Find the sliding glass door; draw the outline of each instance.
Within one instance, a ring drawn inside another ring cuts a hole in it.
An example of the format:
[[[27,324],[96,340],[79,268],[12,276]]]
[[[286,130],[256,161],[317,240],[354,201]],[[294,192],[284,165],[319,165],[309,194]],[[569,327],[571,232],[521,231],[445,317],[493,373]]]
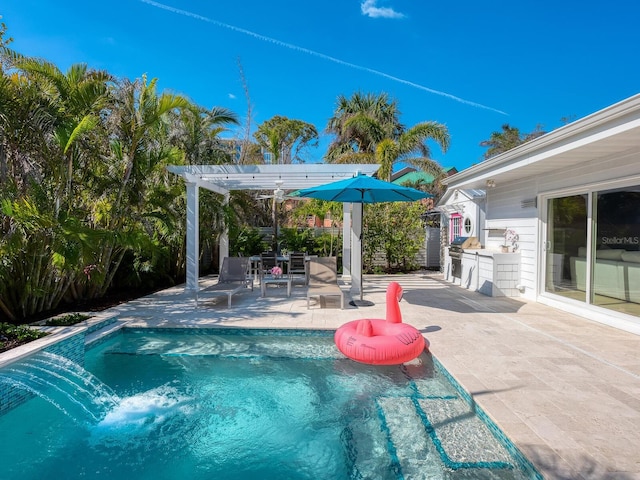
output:
[[[587,193],[547,199],[547,227],[545,249],[546,268],[545,283],[545,291],[582,301],[586,301],[586,257],[582,263],[575,260],[586,253],[588,220],[587,211]]]
[[[595,189],[588,192],[550,198],[546,199],[546,227],[544,249],[544,292],[627,314],[640,316],[640,185],[611,189]]]
[[[592,259],[591,303],[606,308],[635,315],[640,315],[640,185],[622,188],[600,191],[594,195],[596,218],[594,225],[594,245],[595,249]]]

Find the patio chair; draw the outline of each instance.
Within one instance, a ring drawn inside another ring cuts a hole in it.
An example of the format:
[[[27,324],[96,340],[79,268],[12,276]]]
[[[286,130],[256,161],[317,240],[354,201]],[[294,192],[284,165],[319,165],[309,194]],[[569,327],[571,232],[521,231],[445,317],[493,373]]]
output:
[[[293,279],[294,275],[298,276],[302,275],[302,278],[305,285],[309,284],[308,283],[308,266],[306,260],[305,261],[307,254],[304,252],[290,252],[289,255],[288,268],[288,272],[289,276]]]
[[[309,284],[307,294],[307,308],[310,309],[310,299],[317,296],[321,302],[322,297],[331,296],[340,296],[340,308],[344,310],[344,294],[337,282],[337,261],[336,257],[319,257],[309,260]]]
[[[246,288],[253,290],[253,281],[250,275],[250,259],[247,257],[224,257],[217,283],[202,290],[203,293],[214,295],[227,295],[228,299],[228,307],[231,307],[232,296]]]
[[[262,252],[260,255],[260,260],[258,269],[259,273],[260,283],[264,275],[269,273],[269,272],[273,267],[278,266],[277,256],[277,252],[268,251],[270,252]]]

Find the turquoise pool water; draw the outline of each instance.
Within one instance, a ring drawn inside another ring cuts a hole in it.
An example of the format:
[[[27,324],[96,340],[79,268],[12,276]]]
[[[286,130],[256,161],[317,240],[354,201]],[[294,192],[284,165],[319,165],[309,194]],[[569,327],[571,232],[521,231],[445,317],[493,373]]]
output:
[[[31,389],[38,396],[0,416],[0,431],[5,447],[0,450],[0,465],[3,479],[243,479],[508,479],[523,480],[538,477],[498,434],[479,419],[428,353],[408,365],[388,367],[365,366],[345,359],[334,346],[331,334],[318,332],[220,331],[128,330],[87,351],[84,369],[62,358],[46,354],[0,370],[0,381]]]

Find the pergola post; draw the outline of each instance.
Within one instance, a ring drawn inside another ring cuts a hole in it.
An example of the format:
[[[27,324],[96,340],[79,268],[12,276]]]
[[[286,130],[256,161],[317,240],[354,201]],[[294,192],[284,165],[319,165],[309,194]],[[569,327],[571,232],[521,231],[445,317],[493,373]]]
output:
[[[350,292],[352,297],[359,296],[361,292],[362,278],[362,220],[363,204],[355,204],[352,210],[351,245],[351,283]]]
[[[166,170],[181,177],[185,180],[187,190],[186,273],[185,291],[197,292],[199,285],[199,188],[203,188],[225,196],[225,203],[229,202],[229,192],[235,190],[268,190],[281,185],[289,191],[293,191],[328,183],[344,178],[348,178],[358,174],[373,175],[379,168],[379,164],[332,164],[246,165],[227,164],[223,165],[169,165]],[[343,239],[343,277],[347,280],[351,279],[353,291],[357,294],[361,292],[361,249],[360,234],[362,222],[362,210],[347,203],[343,208],[344,214]],[[220,236],[219,246],[220,266],[224,257],[229,256],[229,244],[228,231],[224,230]]]
[[[186,282],[185,291],[196,293],[198,291],[199,263],[199,190],[198,184],[191,182],[186,182],[187,211],[186,240]]]
[[[352,265],[351,256],[352,252],[351,243],[351,212],[352,204],[348,203],[343,203],[343,253],[342,260],[343,270],[342,277],[344,281],[351,281],[351,263]]]
[[[223,268],[222,267],[224,258],[229,256],[229,231],[228,226],[225,222],[224,229],[219,238],[219,269]],[[229,204],[230,194],[228,193],[224,195],[223,205],[226,207]]]

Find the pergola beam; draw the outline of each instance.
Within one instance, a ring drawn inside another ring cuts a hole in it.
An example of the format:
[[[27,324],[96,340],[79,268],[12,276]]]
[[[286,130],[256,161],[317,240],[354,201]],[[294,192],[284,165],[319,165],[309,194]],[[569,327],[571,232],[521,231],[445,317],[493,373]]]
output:
[[[187,260],[186,291],[197,291],[199,272],[199,188],[203,188],[225,196],[227,203],[230,191],[253,190],[274,190],[277,186],[289,192],[312,187],[352,177],[358,174],[373,175],[379,168],[379,164],[294,164],[292,165],[198,165],[180,166],[172,165],[167,167],[168,171],[182,177],[187,186]],[[362,220],[361,209],[345,204],[344,211],[343,259],[345,276],[351,275],[352,293],[359,293],[362,260],[361,256],[360,239],[355,237],[353,233],[354,229],[359,232]],[[223,233],[220,240],[220,265],[224,256],[228,256],[229,243],[227,234]]]

